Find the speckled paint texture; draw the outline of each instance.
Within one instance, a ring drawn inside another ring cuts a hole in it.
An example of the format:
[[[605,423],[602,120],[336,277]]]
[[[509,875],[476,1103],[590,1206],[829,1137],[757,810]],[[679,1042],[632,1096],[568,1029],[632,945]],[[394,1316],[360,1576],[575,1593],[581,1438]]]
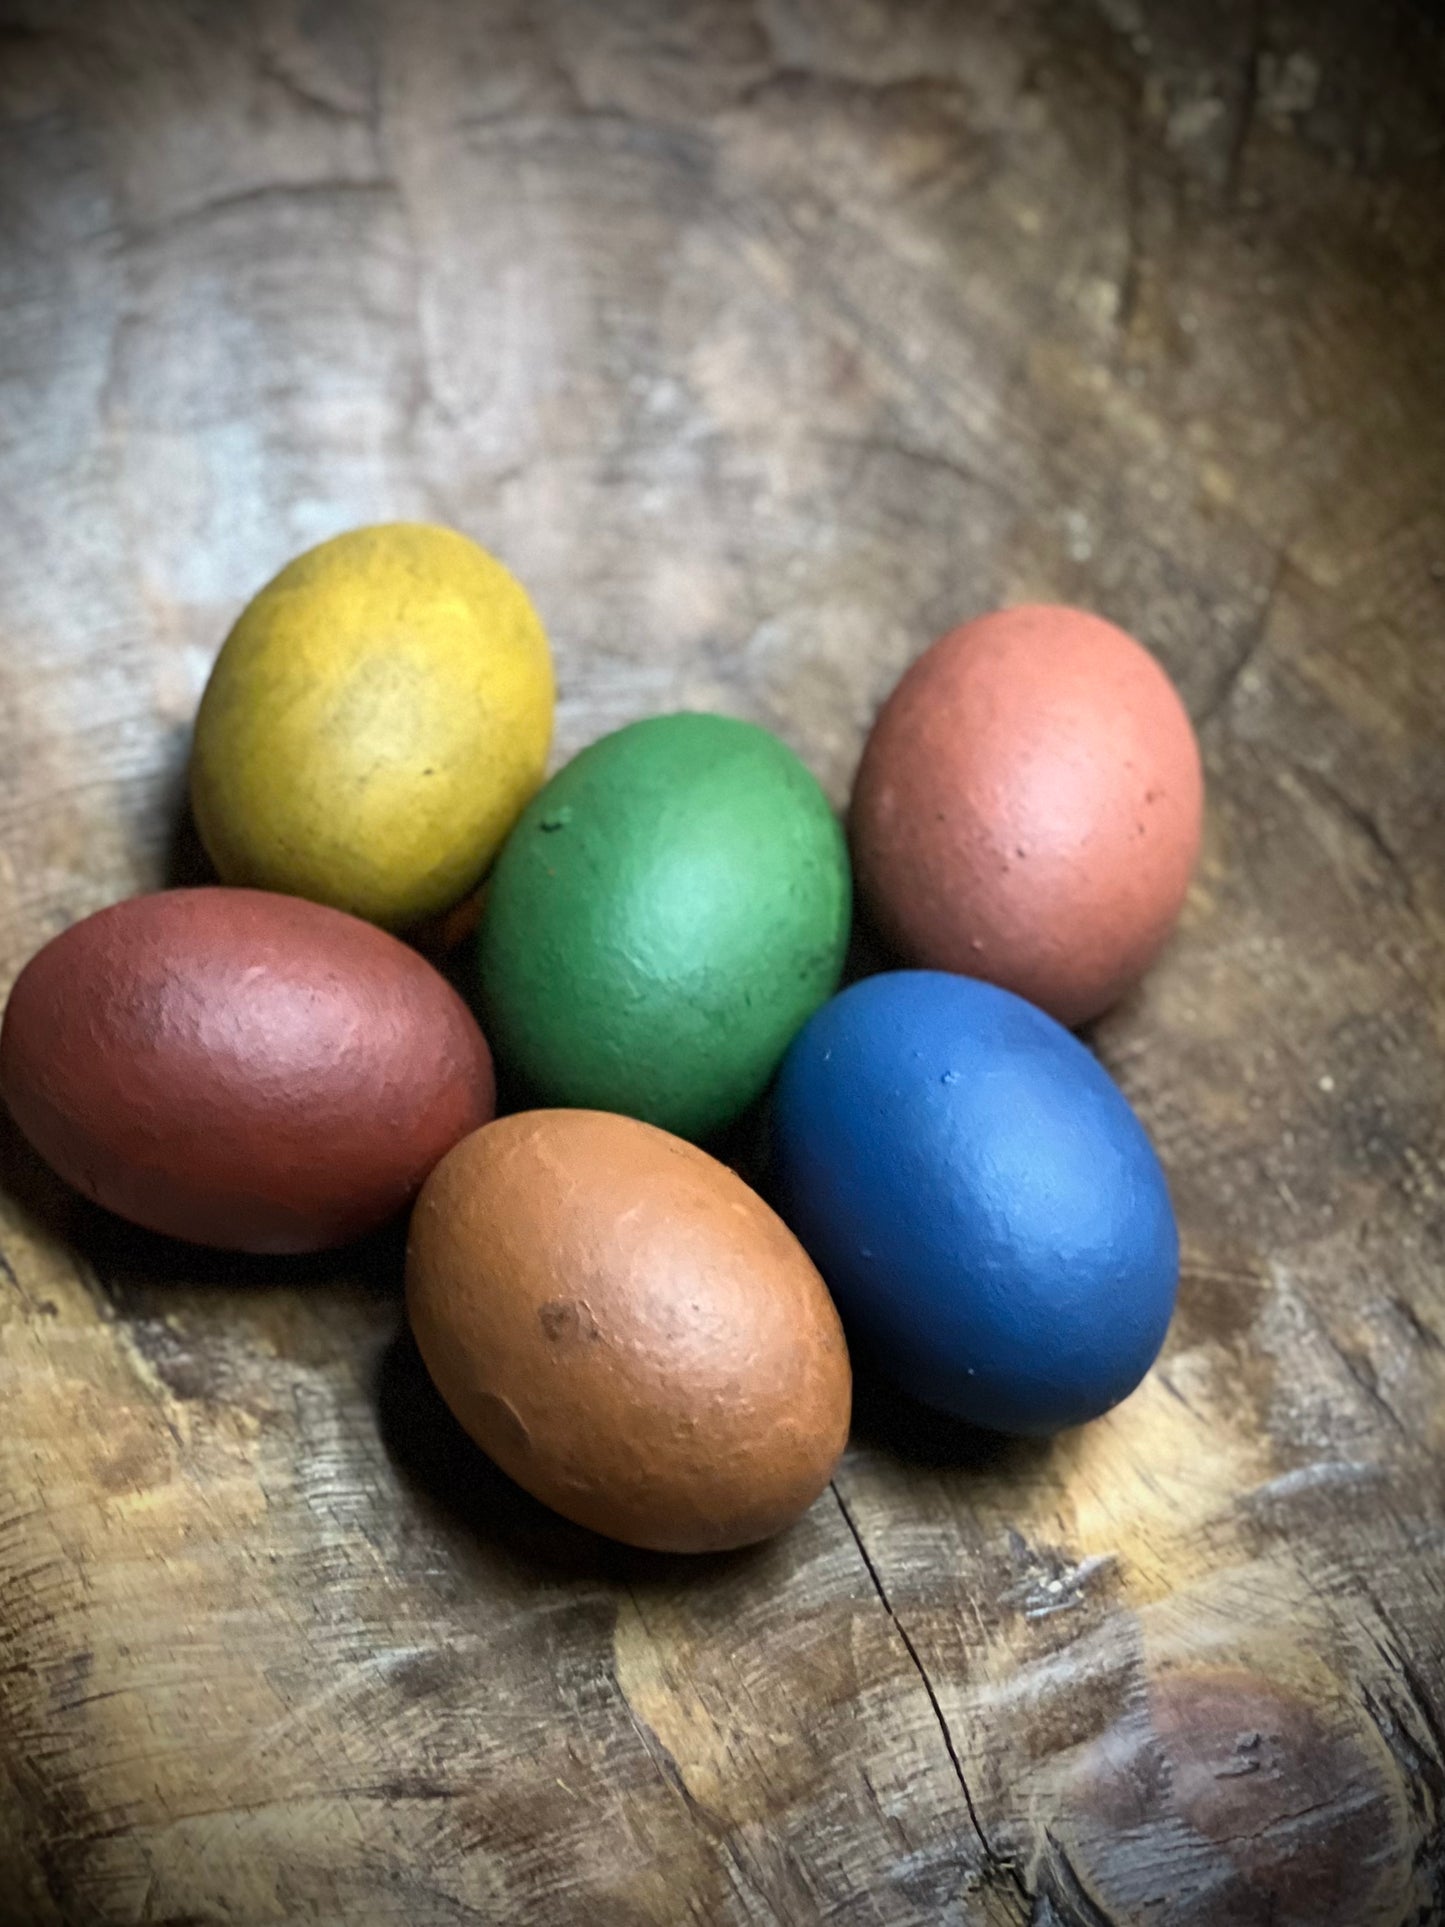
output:
[[[1201,762],[1192,725],[1168,676],[1148,652],[1115,625],[1075,609],[1029,604],[981,617],[945,635],[908,670],[882,710],[866,745],[851,801],[850,831],[860,893],[883,933],[905,961],[989,979],[1022,994],[1071,1026],[1099,1014],[1139,979],[1165,943],[1183,904],[1200,843],[1203,805]]]
[[[407,1306],[418,1346],[442,1395],[471,1436],[521,1485],[571,1519],[621,1540],[658,1550],[696,1552],[738,1546],[769,1536],[796,1518],[823,1489],[847,1439],[852,1377],[839,1318],[816,1269],[782,1221],[734,1172],[693,1146],[635,1119],[566,1109],[516,1114],[470,1136],[432,1173],[414,1210],[407,1260]]]
[[[479,939],[479,989],[484,1024],[500,1059],[539,1101],[615,1110],[697,1139],[726,1125],[763,1091],[793,1035],[839,982],[850,922],[851,883],[843,834],[817,781],[785,744],[751,723],[709,714],[676,714],[632,724],[582,751],[528,806],[492,874]]]
[[[464,1002],[426,961],[395,938],[351,916],[297,898],[230,888],[204,888],[141,896],[99,912],[56,937],[20,972],[0,1031],[0,1088],[16,1122],[53,1168],[92,1200],[148,1228],[205,1244],[261,1252],[300,1252],[344,1242],[377,1226],[407,1205],[438,1158],[494,1112],[494,1082],[488,1046]]]
[[[943,973],[895,971],[852,985],[813,1018],[788,1053],[775,1093],[773,1133],[779,1203],[835,1293],[858,1359],[880,1362],[913,1396],[981,1426],[1017,1433],[1050,1433],[1105,1412],[1136,1386],[1162,1346],[1179,1275],[1177,1232],[1163,1172],[1142,1126],[1118,1087],[1084,1045],[1037,1008],[999,988]]]

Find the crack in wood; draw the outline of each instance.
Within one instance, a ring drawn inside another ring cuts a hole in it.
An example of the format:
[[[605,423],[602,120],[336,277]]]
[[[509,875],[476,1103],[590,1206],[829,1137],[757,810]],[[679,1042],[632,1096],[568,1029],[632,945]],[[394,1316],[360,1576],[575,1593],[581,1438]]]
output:
[[[1143,283],[1144,255],[1142,236],[1143,196],[1140,89],[1137,85],[1130,92],[1124,126],[1123,209],[1126,252],[1115,293],[1115,330],[1121,344],[1127,344],[1139,306]]]
[[[1044,1839],[1049,1854],[1045,1898],[1050,1902],[1058,1927],[1116,1927],[1114,1916],[1099,1907],[1088,1893],[1069,1854],[1052,1830],[1045,1828]]]
[[[728,1822],[692,1792],[672,1752],[647,1720],[638,1713],[619,1682],[618,1688],[627,1716],[659,1776],[678,1798],[706,1836],[721,1848],[743,1893],[760,1906],[777,1927],[786,1927],[766,1892],[760,1888],[737,1843]],[[633,1587],[624,1588],[639,1623],[651,1643],[655,1642]]]
[[[1225,159],[1223,185],[1225,201],[1231,207],[1237,202],[1245,157],[1258,106],[1260,68],[1263,50],[1265,18],[1265,0],[1253,0],[1250,12],[1248,35],[1241,71],[1238,106]]]
[[[922,1685],[962,1793],[969,1820],[983,1855],[985,1867],[1006,1877],[1024,1902],[1031,1903],[1034,1896],[1015,1860],[995,1848],[984,1830],[948,1723],[935,1688],[911,1636],[892,1605],[877,1568],[849,1508],[834,1479],[829,1487],[882,1607],[891,1620]]]

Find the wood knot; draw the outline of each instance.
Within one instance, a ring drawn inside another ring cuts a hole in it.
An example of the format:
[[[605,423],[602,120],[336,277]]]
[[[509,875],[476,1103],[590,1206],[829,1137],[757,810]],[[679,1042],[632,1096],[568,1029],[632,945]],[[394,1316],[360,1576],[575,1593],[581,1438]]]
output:
[[[1119,1924],[1154,1921],[1165,1898],[1172,1927],[1395,1927],[1408,1891],[1412,1857],[1406,1793],[1394,1763],[1356,1698],[1344,1691],[1287,1689],[1261,1673],[1242,1669],[1172,1670],[1152,1680],[1144,1705],[1131,1708],[1082,1757],[1071,1784],[1078,1806],[1051,1844],[1063,1884]]]

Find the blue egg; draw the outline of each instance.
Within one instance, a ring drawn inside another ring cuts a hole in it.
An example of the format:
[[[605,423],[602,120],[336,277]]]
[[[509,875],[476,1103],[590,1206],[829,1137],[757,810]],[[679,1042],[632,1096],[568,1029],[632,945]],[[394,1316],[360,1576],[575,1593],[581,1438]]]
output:
[[[917,1398],[978,1425],[1012,1433],[1046,1434],[1102,1414],[1134,1389],[1158,1353],[1172,1313],[1178,1277],[1178,1237],[1164,1174],[1145,1131],[1121,1091],[1085,1046],[1052,1018],[1007,990],[941,972],[902,971],[866,978],[832,999],[804,1026],[786,1057],[775,1094],[773,1128],[778,1203],[835,1293],[857,1360],[875,1360]]]

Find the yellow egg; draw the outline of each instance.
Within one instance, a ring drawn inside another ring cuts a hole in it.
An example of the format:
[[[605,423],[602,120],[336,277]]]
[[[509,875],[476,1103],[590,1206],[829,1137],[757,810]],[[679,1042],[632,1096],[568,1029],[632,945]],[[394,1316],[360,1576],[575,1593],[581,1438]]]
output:
[[[524,589],[498,561],[456,531],[422,524],[397,523],[352,530],[295,558],[248,603],[221,650],[199,708],[191,769],[191,800],[199,833],[222,879],[308,897],[397,929],[443,912],[473,888],[542,778],[553,719],[554,683],[546,635]]]

